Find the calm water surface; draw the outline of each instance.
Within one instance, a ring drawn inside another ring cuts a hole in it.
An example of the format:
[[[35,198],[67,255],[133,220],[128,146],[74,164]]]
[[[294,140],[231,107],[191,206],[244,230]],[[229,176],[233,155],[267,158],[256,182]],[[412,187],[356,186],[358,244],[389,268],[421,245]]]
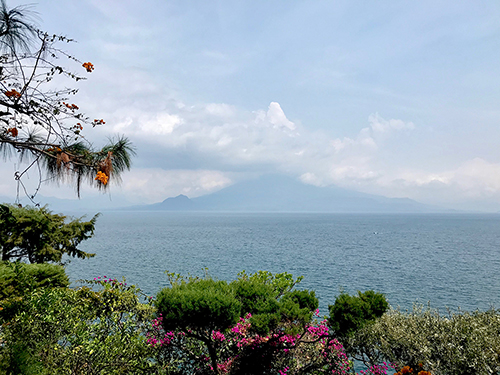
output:
[[[149,294],[154,294],[168,284],[164,271],[186,274],[203,275],[202,269],[207,266],[212,277],[231,280],[243,269],[249,272],[264,270],[275,272],[290,272],[295,276],[304,275],[301,287],[315,290],[320,299],[322,313],[326,313],[327,305],[333,303],[341,288],[350,293],[371,289],[385,293],[392,306],[410,307],[415,300],[439,308],[486,309],[492,306],[500,307],[500,215],[385,215],[331,214],[268,214],[137,212],[107,212],[98,219],[96,235],[81,246],[83,250],[96,253],[96,257],[88,260],[73,260],[67,267],[71,280],[101,276],[116,277],[126,276],[127,282],[136,284]]]

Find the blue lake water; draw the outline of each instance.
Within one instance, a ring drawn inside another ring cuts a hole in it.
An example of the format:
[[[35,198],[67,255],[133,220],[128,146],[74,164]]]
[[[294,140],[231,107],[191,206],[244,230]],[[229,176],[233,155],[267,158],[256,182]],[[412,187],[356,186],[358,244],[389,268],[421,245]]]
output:
[[[492,306],[500,307],[500,215],[430,214],[418,215],[304,214],[178,213],[168,212],[106,212],[98,220],[95,236],[81,245],[82,250],[97,253],[96,257],[88,260],[72,260],[67,269],[72,281],[100,276],[117,277],[126,276],[127,282],[136,284],[151,296],[168,284],[164,270],[184,274],[202,275],[206,266],[212,276],[220,279],[233,280],[240,271],[254,272],[261,269],[276,272],[289,272],[296,276],[303,275],[304,279],[298,287],[315,290],[320,300],[321,312],[326,314],[328,305],[333,303],[341,288],[350,293],[372,289],[385,293],[391,305],[409,308],[416,301],[442,309],[459,307],[465,310],[486,309]]]

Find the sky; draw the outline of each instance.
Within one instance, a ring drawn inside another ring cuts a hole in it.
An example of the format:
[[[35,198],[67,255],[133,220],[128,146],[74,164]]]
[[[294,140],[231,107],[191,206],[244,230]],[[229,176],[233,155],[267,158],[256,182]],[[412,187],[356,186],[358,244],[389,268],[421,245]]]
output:
[[[496,1],[469,2],[455,1],[253,1],[41,0],[33,4],[40,29],[73,38],[78,42],[64,45],[64,49],[96,67],[86,81],[77,83],[80,91],[74,102],[92,118],[104,118],[107,124],[84,133],[98,147],[109,135],[124,134],[134,143],[137,153],[131,171],[123,175],[121,185],[111,186],[113,201],[133,204],[158,202],[181,193],[194,198],[264,174],[284,174],[315,186],[336,186],[389,197],[405,197],[441,207],[495,212],[500,210],[500,3]],[[69,186],[45,185],[39,194],[76,199],[75,190]],[[14,179],[1,178],[0,195],[15,195]],[[13,175],[13,160],[0,163],[2,176]],[[87,187],[81,193],[88,198],[99,193]],[[12,8],[25,2],[7,1]]]

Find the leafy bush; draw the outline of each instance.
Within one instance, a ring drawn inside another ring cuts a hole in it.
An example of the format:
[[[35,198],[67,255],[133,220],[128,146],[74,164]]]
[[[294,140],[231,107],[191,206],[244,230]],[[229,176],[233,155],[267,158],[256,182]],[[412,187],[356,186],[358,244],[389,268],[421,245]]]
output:
[[[13,374],[26,374],[30,373],[45,374],[139,374],[158,373],[154,363],[151,359],[152,351],[145,341],[145,334],[151,318],[153,309],[151,305],[140,303],[140,290],[133,286],[128,286],[115,280],[107,279],[102,281],[98,280],[91,283],[104,286],[102,290],[95,291],[86,286],[76,290],[65,288],[40,288],[22,296],[20,303],[22,307],[10,321],[2,325],[0,352],[0,373]]]
[[[98,214],[88,221],[73,218],[69,222],[66,216],[52,213],[47,207],[22,207],[0,204],[0,246],[2,261],[17,260],[29,261],[31,263],[60,262],[64,253],[72,257],[85,258],[92,257],[96,254],[87,253],[77,248],[81,242],[92,237],[95,229],[95,224]]]
[[[158,317],[153,321],[153,328],[148,337],[148,341],[155,350],[159,364],[170,374],[310,374],[316,373],[345,374],[350,372],[351,366],[339,342],[329,336],[326,320],[319,322],[312,317],[317,313],[318,301],[314,292],[305,290],[292,290],[301,279],[294,280],[290,273],[274,274],[262,271],[251,275],[241,272],[237,280],[230,283],[212,280],[209,276],[203,279],[171,277],[171,288],[164,289],[157,296]]]
[[[8,321],[18,312],[24,308],[23,301],[23,296],[27,296],[37,289],[44,288],[67,287],[69,284],[69,279],[62,266],[50,264],[26,264],[17,262],[13,263],[5,262],[0,262],[0,323]]]
[[[69,279],[66,274],[63,266],[52,264],[32,264],[16,263],[0,262],[0,301],[10,297],[16,296],[22,293],[26,288],[55,287],[67,287],[69,284]]]
[[[399,367],[406,365],[416,369],[420,368],[431,372],[435,375],[444,374],[496,374],[500,372],[500,313],[493,309],[486,311],[448,313],[447,315],[442,315],[436,310],[420,305],[415,305],[412,311],[404,312],[397,310],[390,310],[374,323],[357,332],[351,340],[350,345],[367,348],[389,361],[397,363]]]
[[[340,294],[336,299],[334,305],[329,305],[330,316],[329,321],[330,326],[338,337],[345,337],[355,332],[363,327],[367,324],[373,322],[384,314],[389,307],[387,300],[383,294],[371,290],[361,293],[359,290],[357,296],[352,296],[345,293]]]
[[[157,298],[157,305],[164,317],[163,324],[167,330],[178,328],[185,330],[203,331],[220,330],[224,330],[238,321],[241,306],[235,298],[233,289],[224,281],[217,281],[210,279],[200,280],[192,279],[192,280],[175,285],[171,288],[165,288],[158,293]]]

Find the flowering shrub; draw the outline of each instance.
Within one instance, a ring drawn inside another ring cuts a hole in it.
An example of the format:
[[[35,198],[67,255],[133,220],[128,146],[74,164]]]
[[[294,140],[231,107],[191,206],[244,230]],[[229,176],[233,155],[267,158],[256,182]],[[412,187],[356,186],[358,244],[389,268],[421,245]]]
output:
[[[173,369],[182,369],[180,373],[202,374],[208,372],[223,374],[297,374],[319,369],[330,374],[350,374],[352,366],[344,352],[341,344],[336,340],[329,337],[326,321],[316,322],[305,327],[304,335],[283,334],[276,331],[263,336],[252,332],[251,321],[251,313],[241,318],[239,322],[225,332],[212,331],[211,335],[213,343],[217,353],[216,372],[211,362],[209,350],[205,348],[202,342],[194,340],[193,332],[173,331],[164,331],[162,323],[164,318],[160,316],[153,320],[152,329],[147,335],[147,343],[155,348],[165,367]]]
[[[350,374],[352,366],[340,343],[330,336],[326,320],[318,321],[314,316],[318,314],[318,302],[314,292],[291,290],[300,279],[295,280],[288,274],[274,275],[260,272],[252,275],[240,274],[240,278],[231,283],[216,281],[210,278],[179,280],[173,283],[171,288],[164,289],[157,296],[158,317],[153,320],[152,329],[147,336],[147,342],[155,349],[158,360],[167,370],[180,374],[278,374],[285,375],[312,373],[316,371],[332,374]]]

